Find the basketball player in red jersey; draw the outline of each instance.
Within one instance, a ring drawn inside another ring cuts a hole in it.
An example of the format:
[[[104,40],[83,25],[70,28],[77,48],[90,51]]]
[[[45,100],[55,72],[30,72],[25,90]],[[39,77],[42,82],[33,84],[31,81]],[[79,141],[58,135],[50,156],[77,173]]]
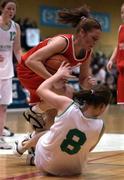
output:
[[[30,103],[36,104],[29,110],[24,113],[25,118],[32,124],[36,131],[40,131],[46,129],[44,119],[42,118],[44,114],[43,113],[41,117],[41,113],[51,108],[43,108],[44,103],[40,100],[36,93],[36,90],[42,82],[52,76],[47,70],[44,65],[45,60],[52,56],[56,54],[62,54],[68,59],[71,66],[75,66],[76,64],[81,63],[80,70],[80,74],[79,78],[80,86],[86,89],[90,89],[96,82],[92,77],[90,73],[90,61],[92,53],[92,49],[96,43],[99,39],[101,34],[101,26],[98,21],[91,17],[90,16],[89,10],[86,5],[82,7],[69,10],[67,9],[61,10],[58,14],[60,23],[68,24],[72,25],[75,29],[75,34],[65,34],[54,36],[56,37],[49,38],[41,42],[35,47],[30,50],[23,56],[20,64],[18,64],[17,71],[18,77],[21,83],[30,93]],[[57,87],[55,90],[59,92],[66,88]],[[66,91],[69,95],[67,87],[65,93]],[[49,110],[51,120],[52,116]],[[45,115],[46,117],[46,112]]]
[[[114,50],[110,59],[107,65],[107,69],[110,71],[112,69],[112,65],[115,63],[117,67],[118,72],[117,89],[117,104],[124,104],[124,25],[122,25],[124,24],[120,25],[118,35],[118,42],[117,46]],[[121,7],[121,17],[123,23],[124,21],[124,2]]]

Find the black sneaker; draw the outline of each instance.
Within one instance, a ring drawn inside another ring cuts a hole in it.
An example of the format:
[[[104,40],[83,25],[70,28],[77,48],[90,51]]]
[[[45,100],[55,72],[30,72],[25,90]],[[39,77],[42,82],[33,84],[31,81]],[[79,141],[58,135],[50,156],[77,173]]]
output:
[[[24,112],[23,111],[23,115],[28,122],[32,125],[33,129],[37,131],[38,132],[44,131],[45,129],[45,113],[37,113],[32,110],[32,107],[31,107],[28,109]]]

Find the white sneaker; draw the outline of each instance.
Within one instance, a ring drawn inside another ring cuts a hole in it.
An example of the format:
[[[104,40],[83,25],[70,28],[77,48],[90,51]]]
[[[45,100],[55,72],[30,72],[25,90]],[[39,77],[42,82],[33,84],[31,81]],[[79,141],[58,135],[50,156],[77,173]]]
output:
[[[7,127],[5,125],[3,131],[2,135],[8,137],[14,136],[14,133]]]
[[[2,136],[1,138],[0,136],[0,149],[9,150],[7,149],[12,149],[12,146],[7,143]]]
[[[23,154],[26,150],[23,146],[23,142],[26,141],[27,141],[31,138],[30,135],[31,134],[28,134],[21,139],[22,140],[16,141],[15,140],[15,145],[13,151],[14,154],[18,156],[22,156]]]

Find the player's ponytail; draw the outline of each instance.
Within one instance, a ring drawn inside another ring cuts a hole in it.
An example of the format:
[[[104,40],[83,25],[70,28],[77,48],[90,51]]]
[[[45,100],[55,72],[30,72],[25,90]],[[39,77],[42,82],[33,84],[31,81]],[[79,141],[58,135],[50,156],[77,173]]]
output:
[[[111,92],[109,88],[107,86],[103,85],[98,85],[94,86],[91,90],[82,90],[74,94],[74,100],[78,101],[78,103],[82,105],[82,104],[87,103],[85,104],[96,106],[96,107],[102,104],[108,105],[110,103],[111,97]]]
[[[58,12],[58,21],[64,24],[68,24],[72,25],[72,27],[76,28],[76,32],[78,33],[82,28],[85,32],[90,31],[94,28],[94,29],[98,29],[102,30],[101,27],[100,23],[95,19],[91,17],[90,12],[90,11],[87,5],[85,5],[83,6],[78,8],[70,9],[62,9],[62,10]]]
[[[83,18],[83,17],[88,18],[90,16],[89,9],[86,4],[85,6],[84,4],[84,6],[78,8],[70,9],[62,9],[62,10],[58,12],[58,17],[59,15],[58,21],[64,24],[70,24],[73,26],[71,27],[76,27]]]

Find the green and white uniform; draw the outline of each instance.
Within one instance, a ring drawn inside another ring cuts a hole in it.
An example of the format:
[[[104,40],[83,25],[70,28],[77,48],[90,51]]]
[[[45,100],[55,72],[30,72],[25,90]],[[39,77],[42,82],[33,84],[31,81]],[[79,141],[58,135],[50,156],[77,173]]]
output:
[[[13,44],[15,39],[16,33],[16,25],[14,21],[11,21],[10,27],[6,30],[4,30],[1,26],[0,29],[0,54],[4,59],[4,60],[0,62],[0,104],[10,104],[12,101],[12,78],[14,75],[13,58]]]
[[[35,157],[35,163],[38,168],[43,170],[44,171],[58,176],[71,175],[80,174],[82,171],[87,161],[87,158],[90,151],[98,142],[100,138],[103,127],[103,120],[99,119],[91,119],[84,117],[78,106],[74,103],[73,103],[60,115],[55,117],[55,121],[53,125],[51,127],[49,131],[40,138],[36,146]]]

